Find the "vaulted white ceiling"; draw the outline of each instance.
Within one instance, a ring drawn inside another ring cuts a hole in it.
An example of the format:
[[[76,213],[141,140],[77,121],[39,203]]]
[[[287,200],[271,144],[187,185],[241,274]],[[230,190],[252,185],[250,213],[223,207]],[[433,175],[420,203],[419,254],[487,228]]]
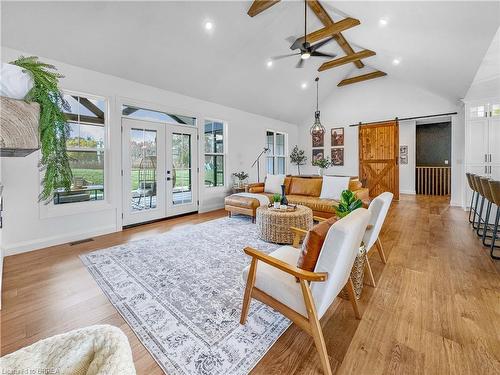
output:
[[[286,38],[303,34],[303,2],[283,1],[252,19],[246,14],[251,1],[234,2],[105,2],[2,2],[2,45],[75,65],[263,115],[296,123],[315,105],[314,78],[319,74],[321,96],[342,95],[342,89],[335,85],[348,75],[359,73],[352,64],[318,73],[317,69],[324,59],[311,58],[303,69],[295,69],[297,58],[278,60],[270,70],[265,66],[269,57],[291,52]],[[464,96],[500,23],[500,2],[337,2],[321,1],[334,20],[340,20],[342,13],[360,19],[361,25],[344,32],[344,36],[357,48],[367,48],[377,52],[376,56],[364,60],[367,65],[388,73],[388,77],[377,79],[399,79],[454,100]],[[322,26],[309,11],[310,32]],[[323,49],[343,55],[341,51],[333,42]],[[210,34],[202,26],[207,19],[216,25]],[[363,90],[371,81],[356,84],[356,89]],[[380,17],[388,20],[386,27],[379,26]],[[394,58],[402,60],[399,66],[391,65]],[[307,90],[300,89],[303,82],[310,84]]]

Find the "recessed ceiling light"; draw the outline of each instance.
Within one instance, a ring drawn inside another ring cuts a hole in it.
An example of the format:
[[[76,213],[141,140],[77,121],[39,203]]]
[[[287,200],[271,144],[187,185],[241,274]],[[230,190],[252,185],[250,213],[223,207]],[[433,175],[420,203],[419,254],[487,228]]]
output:
[[[209,21],[206,21],[204,25],[205,29],[208,31],[212,30],[214,27],[214,26],[213,22]]]
[[[393,58],[392,64],[396,66],[400,64],[401,60],[397,58],[395,58],[394,60]]]
[[[388,22],[387,18],[382,18],[380,19],[379,20],[379,26],[384,27],[388,24]]]
[[[302,89],[306,89],[308,86],[306,82],[303,82],[301,85],[301,87]]]
[[[271,68],[273,65],[273,61],[272,60],[268,60],[266,64],[268,68]]]

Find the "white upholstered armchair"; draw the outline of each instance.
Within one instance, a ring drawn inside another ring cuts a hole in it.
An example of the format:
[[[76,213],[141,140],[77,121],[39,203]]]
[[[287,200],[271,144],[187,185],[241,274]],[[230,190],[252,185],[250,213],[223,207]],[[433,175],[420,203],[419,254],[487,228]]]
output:
[[[296,266],[301,250],[290,246],[283,246],[268,255],[253,248],[245,248],[245,253],[252,257],[251,264],[243,272],[243,277],[247,280],[242,309],[240,323],[245,324],[251,300],[254,298],[272,307],[286,316],[313,337],[322,365],[325,374],[331,374],[331,370],[327,352],[319,320],[325,313],[345,285],[347,290],[357,318],[361,318],[359,312],[350,275],[361,242],[369,220],[368,210],[360,208],[338,221],[330,227],[322,247],[314,272],[302,270]]]

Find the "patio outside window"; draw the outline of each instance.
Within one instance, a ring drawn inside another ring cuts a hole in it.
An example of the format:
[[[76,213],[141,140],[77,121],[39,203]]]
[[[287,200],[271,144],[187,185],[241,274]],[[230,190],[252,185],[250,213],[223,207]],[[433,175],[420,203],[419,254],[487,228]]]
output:
[[[106,113],[106,101],[102,98],[93,98],[75,95],[65,94],[64,97],[70,106],[70,110],[64,110],[70,128],[70,132],[67,142],[67,149],[73,176],[71,188],[68,192],[62,188],[54,190],[54,204],[60,204],[104,200],[104,161]]]

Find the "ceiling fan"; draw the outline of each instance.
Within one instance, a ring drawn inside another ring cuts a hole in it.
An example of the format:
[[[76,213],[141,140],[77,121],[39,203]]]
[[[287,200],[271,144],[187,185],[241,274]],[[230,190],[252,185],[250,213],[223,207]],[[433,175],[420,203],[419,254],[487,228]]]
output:
[[[299,43],[299,39],[295,40],[290,49],[299,49],[300,51],[296,53],[289,54],[277,56],[273,57],[272,60],[276,60],[289,57],[296,56],[300,55],[300,59],[295,68],[302,68],[305,60],[309,59],[311,57],[322,57],[333,58],[337,56],[334,54],[324,53],[317,50],[335,38],[332,37],[325,40],[312,45],[307,41],[307,0],[304,0],[304,32],[303,43]]]

